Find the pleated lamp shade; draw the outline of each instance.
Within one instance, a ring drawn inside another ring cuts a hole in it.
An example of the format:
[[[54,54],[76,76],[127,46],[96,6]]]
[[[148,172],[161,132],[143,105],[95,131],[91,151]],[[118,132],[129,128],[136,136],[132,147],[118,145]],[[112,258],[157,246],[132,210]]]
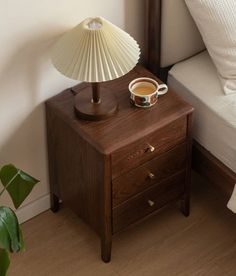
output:
[[[138,62],[140,54],[140,48],[136,41],[127,33],[108,21],[101,17],[94,18],[88,18],[62,36],[55,45],[52,51],[52,62],[59,72],[72,79],[89,82],[102,82],[112,80],[122,76],[129,72]]]

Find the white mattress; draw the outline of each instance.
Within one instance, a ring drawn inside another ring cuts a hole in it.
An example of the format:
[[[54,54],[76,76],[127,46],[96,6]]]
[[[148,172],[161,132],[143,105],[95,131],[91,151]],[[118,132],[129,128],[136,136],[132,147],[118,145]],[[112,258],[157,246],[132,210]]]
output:
[[[206,51],[187,60],[174,65],[169,73],[168,80],[168,85],[187,101],[194,106],[195,110],[194,114],[193,129],[193,135],[196,140],[216,157],[235,172],[236,172],[236,94],[225,95],[221,87],[215,67]]]

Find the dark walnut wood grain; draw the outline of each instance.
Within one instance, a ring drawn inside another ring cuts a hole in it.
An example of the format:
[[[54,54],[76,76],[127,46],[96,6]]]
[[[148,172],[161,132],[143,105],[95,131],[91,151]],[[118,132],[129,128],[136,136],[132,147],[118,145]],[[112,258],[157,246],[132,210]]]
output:
[[[86,140],[99,151],[104,154],[109,154],[145,136],[177,119],[188,115],[193,109],[170,90],[166,95],[159,97],[158,103],[151,108],[145,109],[134,107],[130,105],[128,86],[129,82],[135,78],[142,76],[148,77],[152,77],[160,82],[159,80],[148,71],[140,66],[138,66],[125,76],[112,81],[103,83],[100,85],[110,89],[106,92],[116,94],[119,105],[119,111],[116,116],[113,117],[104,121],[95,122],[91,122],[77,119],[73,108],[71,108],[74,104],[74,95],[69,88],[48,101],[48,104],[51,105],[57,114],[59,116],[69,124],[82,138]],[[84,88],[86,84],[81,84],[72,89],[78,90],[80,86]]]
[[[127,191],[131,191],[128,201],[123,202],[133,201],[136,194],[150,194],[147,190],[152,188],[163,180],[171,178],[180,170],[186,171],[186,178],[179,177],[174,181],[169,181],[152,191],[160,191],[160,193],[155,192],[155,198],[158,202],[155,206],[155,210],[166,204],[172,199],[181,200],[185,203],[189,203],[190,167],[187,163],[190,158],[189,144],[191,139],[189,119],[193,110],[191,106],[182,100],[171,91],[160,97],[157,104],[148,110],[130,106],[128,85],[131,80],[138,77],[152,77],[159,81],[149,71],[138,65],[133,71],[123,77],[113,81],[101,84],[106,92],[114,94],[117,98],[119,110],[115,116],[106,120],[96,122],[77,119],[74,109],[75,98],[81,90],[86,90],[87,84],[83,83],[71,89],[66,90],[47,101],[46,108],[49,168],[51,200],[51,208],[54,212],[59,210],[59,199],[62,199],[64,204],[71,207],[75,212],[97,232],[101,240],[101,254],[103,262],[109,262],[111,257],[112,233],[112,228],[117,229],[124,228],[137,219],[134,209],[128,211],[130,215],[134,214],[134,218],[129,221],[120,223],[120,215],[115,220],[111,219],[117,211],[112,211],[112,205],[117,198],[113,197],[112,180],[118,192],[123,190],[119,177],[124,176],[124,172],[131,175]],[[151,164],[150,168],[154,169],[157,176],[157,181],[151,181],[149,186],[141,185],[136,189],[134,184],[136,176],[132,174],[131,169],[139,171],[147,160]],[[155,150],[148,153],[143,151],[147,143],[154,143]],[[143,204],[139,209],[142,217],[150,213]],[[135,161],[127,162],[127,157],[138,154],[136,158],[131,159]],[[173,159],[168,155],[170,148],[174,150]],[[169,163],[169,168],[164,168],[163,163]],[[131,209],[135,208],[135,204],[128,205]],[[179,165],[175,159],[178,152]],[[156,158],[164,161],[150,161]],[[141,155],[136,153],[141,149]],[[185,204],[186,209],[190,205]]]
[[[75,98],[75,102],[74,106],[75,112],[80,119],[95,121],[103,120],[115,115],[116,114],[118,110],[118,106],[116,98],[114,94],[101,90],[100,92],[99,87],[100,86],[96,83],[93,84],[94,89],[92,94],[92,87],[93,86],[89,86],[76,94]],[[91,95],[94,94],[94,100]],[[99,93],[95,93],[96,91],[98,92],[99,90]]]
[[[145,41],[146,43],[145,52],[146,64],[149,70],[155,74],[158,75],[160,74],[160,70],[161,58],[160,54],[161,50],[161,16],[162,0],[145,0],[146,2],[146,21],[145,19],[146,25],[146,31],[145,33],[146,37]]]
[[[51,193],[61,198],[65,204],[72,208],[82,218],[100,234],[103,233],[104,227],[101,219],[98,221],[97,217],[104,218],[105,214],[103,205],[105,204],[102,199],[104,196],[104,192],[110,199],[111,185],[106,186],[106,180],[110,178],[109,174],[110,170],[110,165],[109,158],[95,150],[94,148],[89,146],[88,142],[84,140],[74,132],[72,128],[57,116],[52,114],[52,110],[47,108],[47,123],[49,148],[53,148],[54,151],[49,159],[51,180]],[[105,208],[105,210],[110,210],[110,208]]]
[[[182,170],[186,167],[186,154],[187,156],[186,147],[186,143],[179,145],[173,149],[165,153],[161,154],[157,157],[130,171],[113,180],[112,184],[113,202],[113,207],[114,207],[120,204],[136,194],[148,188],[153,185],[159,183],[171,175],[175,174]]]
[[[185,171],[173,176],[166,180],[158,184],[153,186],[147,190],[133,198],[122,204],[118,206],[113,209],[113,232],[115,233],[121,230],[131,224],[155,211],[159,209],[168,203],[172,201],[181,197],[184,193]]]
[[[208,151],[198,143],[194,140],[193,147],[193,169],[206,178],[212,183],[216,185],[221,190],[226,201],[228,201],[232,194],[234,186],[236,182],[236,173],[223,164],[220,160],[215,157]]]
[[[166,126],[161,128],[149,135],[135,142],[116,151],[111,155],[112,159],[112,177],[114,178],[123,173],[157,156],[161,153],[166,151],[182,142],[186,139],[186,132],[187,126],[186,117],[184,117],[172,122]]]

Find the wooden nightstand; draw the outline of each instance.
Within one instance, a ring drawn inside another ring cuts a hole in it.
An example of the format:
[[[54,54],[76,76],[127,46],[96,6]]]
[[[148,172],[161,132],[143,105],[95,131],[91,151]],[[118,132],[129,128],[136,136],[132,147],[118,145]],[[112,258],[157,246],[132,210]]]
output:
[[[141,109],[130,105],[128,85],[132,79],[143,76],[155,78],[152,74],[141,66],[137,66],[134,70],[119,79],[102,84],[110,89],[109,93],[115,93],[119,102],[119,111],[116,116],[104,121],[93,122],[78,120],[75,115],[73,107],[74,101],[74,95],[69,88],[46,102],[49,165],[51,198],[51,208],[55,213],[59,208],[59,198],[68,206],[69,206],[97,232],[101,238],[101,252],[103,261],[110,262],[112,235],[124,229],[130,225],[154,213],[171,201],[181,200],[181,209],[184,215],[189,215],[191,154],[191,116],[194,109],[171,91],[159,98],[158,103],[150,109]],[[88,89],[88,84],[81,84],[74,88],[77,94],[83,89]]]

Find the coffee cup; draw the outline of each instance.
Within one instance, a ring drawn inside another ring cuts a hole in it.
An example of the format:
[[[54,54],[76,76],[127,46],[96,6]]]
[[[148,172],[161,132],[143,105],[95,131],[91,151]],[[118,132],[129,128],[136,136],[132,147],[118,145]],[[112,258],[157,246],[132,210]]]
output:
[[[152,106],[157,102],[158,98],[158,96],[166,94],[168,92],[168,88],[166,84],[160,84],[155,80],[151,78],[143,77],[141,78],[137,78],[130,82],[129,87],[131,103],[138,107],[140,107],[147,108]]]

